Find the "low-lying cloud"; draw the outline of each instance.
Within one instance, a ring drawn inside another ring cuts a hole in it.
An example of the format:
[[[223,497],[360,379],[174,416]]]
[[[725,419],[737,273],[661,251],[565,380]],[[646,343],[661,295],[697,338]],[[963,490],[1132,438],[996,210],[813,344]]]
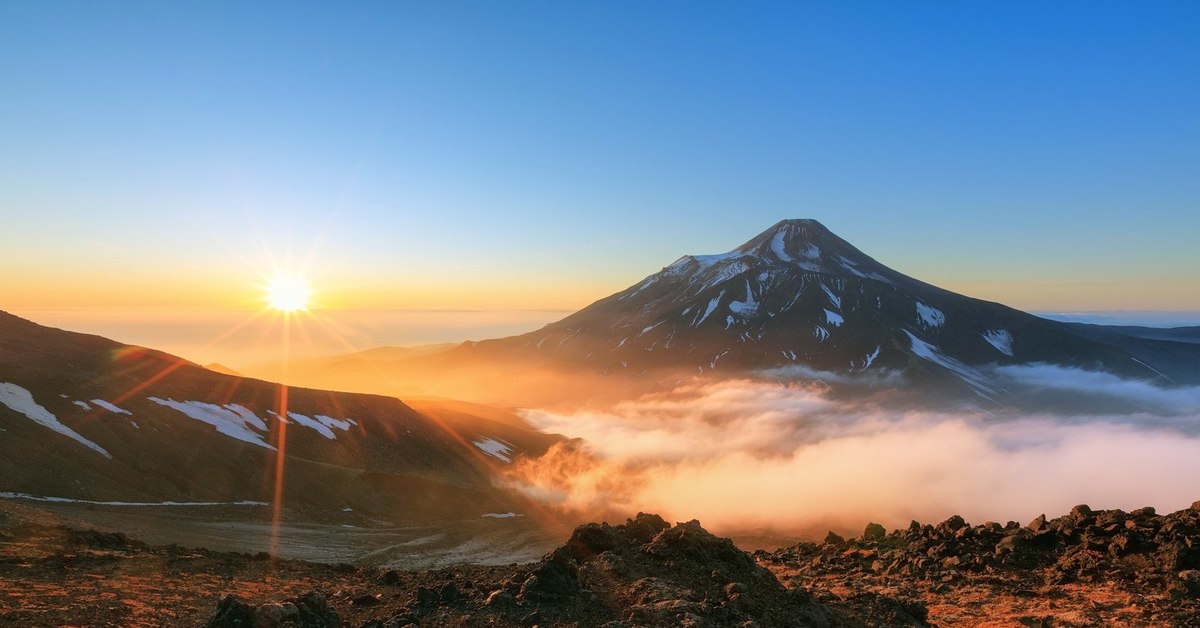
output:
[[[682,386],[669,392],[642,397],[603,411],[560,413],[536,410],[524,414],[538,428],[575,437],[538,459],[517,462],[510,479],[515,486],[559,508],[587,517],[616,518],[642,509],[676,520],[696,519],[725,534],[761,530],[810,535],[827,530],[858,531],[869,520],[900,528],[913,519],[932,523],[958,513],[973,522],[1033,519],[1038,513],[1061,514],[1080,502],[1099,508],[1134,508],[1149,505],[1165,512],[1182,508],[1200,498],[1200,388],[1162,389],[1101,374],[1049,366],[1007,367],[1001,374],[1010,385],[1113,398],[1137,411],[1022,415],[1001,409],[991,413],[895,410],[834,400],[822,385],[802,385],[743,380]]]

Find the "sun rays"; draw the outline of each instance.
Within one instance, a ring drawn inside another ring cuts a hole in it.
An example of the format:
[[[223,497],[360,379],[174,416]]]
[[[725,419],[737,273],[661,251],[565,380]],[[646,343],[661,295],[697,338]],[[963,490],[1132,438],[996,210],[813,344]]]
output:
[[[311,293],[308,283],[300,276],[278,276],[271,280],[267,288],[266,295],[267,304],[273,309],[285,313],[301,311],[307,311]]]

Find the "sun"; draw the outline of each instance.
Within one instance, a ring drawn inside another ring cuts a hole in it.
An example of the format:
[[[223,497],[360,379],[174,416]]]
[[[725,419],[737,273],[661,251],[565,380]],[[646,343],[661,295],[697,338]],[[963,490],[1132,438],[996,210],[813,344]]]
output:
[[[292,276],[280,276],[271,281],[267,289],[267,300],[271,308],[285,313],[290,312],[306,310],[309,302],[310,290],[303,278]]]

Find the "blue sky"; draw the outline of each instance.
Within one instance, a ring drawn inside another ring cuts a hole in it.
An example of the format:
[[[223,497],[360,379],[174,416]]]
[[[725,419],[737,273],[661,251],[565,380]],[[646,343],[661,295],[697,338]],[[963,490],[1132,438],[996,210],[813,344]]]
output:
[[[575,308],[626,286],[684,254],[726,251],[784,217],[813,217],[884,263],[933,283],[1028,309],[1200,310],[1200,4],[1187,2],[939,3],[922,2],[738,3],[531,2],[309,3],[85,3],[12,1],[0,5],[0,211],[3,222],[1,301],[20,307],[231,306],[264,268],[303,262],[317,287],[353,307]]]

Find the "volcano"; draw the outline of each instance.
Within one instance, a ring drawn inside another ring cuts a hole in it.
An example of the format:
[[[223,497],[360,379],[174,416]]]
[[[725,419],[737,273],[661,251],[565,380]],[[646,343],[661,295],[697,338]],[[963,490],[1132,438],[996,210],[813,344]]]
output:
[[[819,373],[836,380],[902,375],[908,383],[957,387],[988,399],[1003,394],[984,367],[1042,363],[1100,371],[1163,383],[1197,381],[1200,352],[1195,344],[1146,339],[1115,332],[1110,336],[1038,317],[1009,307],[950,292],[888,268],[813,220],[783,220],[727,253],[711,255],[687,255],[622,291],[602,299],[561,320],[524,335],[461,345],[450,354],[484,361],[517,360],[617,378],[653,378],[666,372],[731,375],[750,372]]]

